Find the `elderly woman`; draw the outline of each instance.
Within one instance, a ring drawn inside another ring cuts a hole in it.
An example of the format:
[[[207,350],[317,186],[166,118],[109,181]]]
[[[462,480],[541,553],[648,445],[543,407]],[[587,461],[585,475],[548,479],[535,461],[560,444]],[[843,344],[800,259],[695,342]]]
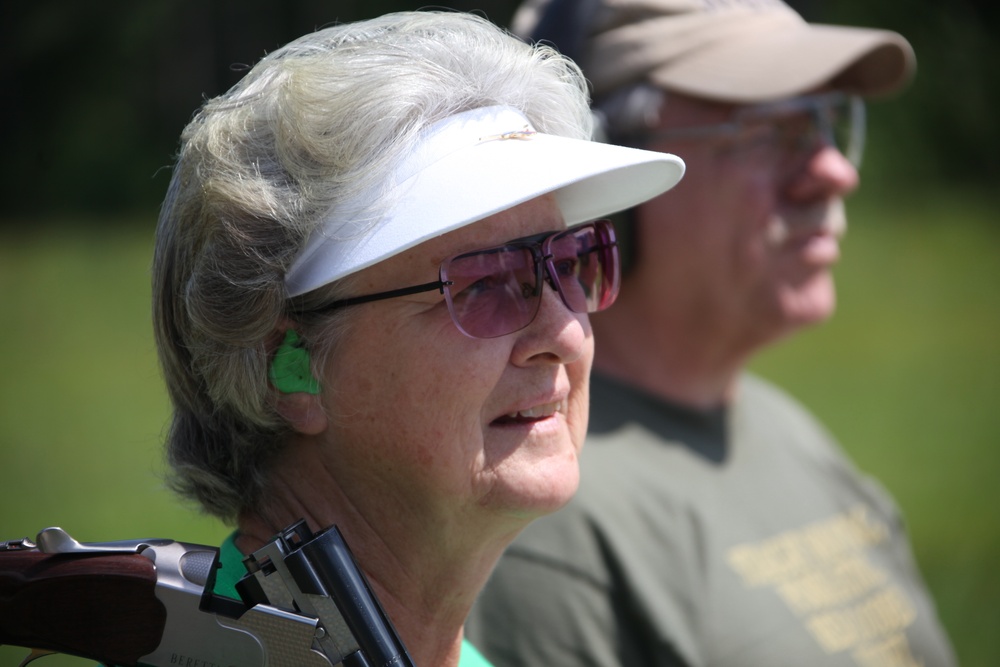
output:
[[[337,523],[417,664],[432,667],[478,664],[462,638],[463,619],[503,549],[526,523],[563,505],[578,485],[577,456],[586,427],[592,340],[587,314],[611,305],[618,287],[617,251],[609,224],[589,221],[657,195],[678,182],[684,167],[674,156],[593,143],[584,81],[574,65],[551,50],[524,45],[478,17],[456,13],[412,12],[331,28],[298,39],[261,60],[229,93],[206,103],[183,133],[179,157],[158,226],[154,268],[154,315],[158,347],[174,410],[167,446],[176,489],[237,529],[223,549],[222,591],[241,575],[240,558],[301,517],[315,530]]]

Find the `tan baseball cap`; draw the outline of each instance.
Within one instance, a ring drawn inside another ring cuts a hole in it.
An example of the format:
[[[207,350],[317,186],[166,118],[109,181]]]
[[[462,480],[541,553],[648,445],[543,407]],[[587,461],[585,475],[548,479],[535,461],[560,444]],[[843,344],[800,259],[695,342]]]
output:
[[[622,86],[645,80],[667,90],[711,100],[741,104],[762,102],[801,94],[825,85],[867,96],[879,96],[894,92],[909,82],[915,70],[915,56],[907,39],[892,31],[808,23],[782,0],[527,0],[516,13],[511,26],[513,33],[533,41],[548,40],[565,50],[560,41],[575,42],[579,51],[566,53],[578,61],[592,85],[597,100]]]

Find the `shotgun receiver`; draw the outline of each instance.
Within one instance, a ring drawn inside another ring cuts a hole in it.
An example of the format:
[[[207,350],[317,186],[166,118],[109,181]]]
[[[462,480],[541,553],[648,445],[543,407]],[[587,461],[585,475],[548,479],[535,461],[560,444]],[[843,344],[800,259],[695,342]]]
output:
[[[0,643],[33,649],[22,665],[49,653],[66,653],[117,666],[188,667],[414,667],[410,657],[335,525],[314,534],[301,520],[275,536],[269,543],[243,560],[246,572],[237,585],[238,600],[213,593],[220,557],[218,548],[160,539],[80,544],[60,528],[46,528],[35,538],[0,542]]]

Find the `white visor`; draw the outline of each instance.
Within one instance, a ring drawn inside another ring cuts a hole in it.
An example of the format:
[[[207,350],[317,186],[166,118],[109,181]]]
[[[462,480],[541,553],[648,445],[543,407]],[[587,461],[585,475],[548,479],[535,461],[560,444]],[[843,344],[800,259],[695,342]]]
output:
[[[371,190],[381,194],[364,196],[337,206],[324,217],[287,272],[285,282],[289,297],[301,295],[393,256],[416,245],[548,193],[553,193],[567,225],[577,224],[632,207],[672,188],[684,174],[684,161],[673,155],[534,132],[524,114],[514,108],[494,106],[472,110],[451,116],[427,128],[414,150],[388,175],[382,186]]]

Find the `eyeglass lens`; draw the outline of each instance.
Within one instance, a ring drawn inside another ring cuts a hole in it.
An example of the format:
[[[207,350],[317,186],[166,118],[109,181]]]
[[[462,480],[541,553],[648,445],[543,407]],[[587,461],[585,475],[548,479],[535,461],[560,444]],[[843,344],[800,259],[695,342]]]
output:
[[[787,158],[793,159],[815,150],[821,143],[833,146],[856,166],[860,166],[863,149],[864,131],[864,105],[860,98],[838,94],[827,94],[805,97],[774,105],[765,105],[748,111],[741,119],[742,125],[750,131],[751,136],[762,138],[768,135],[772,136]]]
[[[617,294],[619,279],[618,257],[611,225],[605,220],[575,227],[538,240],[530,239],[454,257],[442,265],[441,280],[449,284],[444,288],[447,305],[455,323],[465,334],[477,338],[493,338],[515,332],[527,326],[536,316],[540,307],[544,278],[556,289],[566,307],[577,313],[596,312],[610,306]]]

